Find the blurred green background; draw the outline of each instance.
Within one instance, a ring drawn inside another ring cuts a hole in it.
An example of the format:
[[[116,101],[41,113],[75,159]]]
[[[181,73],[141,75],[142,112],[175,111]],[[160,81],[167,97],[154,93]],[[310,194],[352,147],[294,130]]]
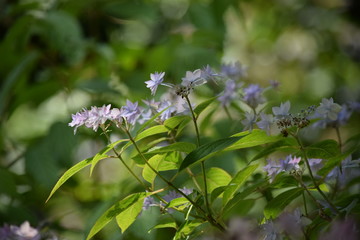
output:
[[[179,82],[187,70],[195,70],[208,64],[216,69],[220,69],[221,64],[239,61],[248,67],[247,83],[256,83],[266,87],[271,79],[280,81],[280,89],[273,97],[277,102],[291,99],[292,105],[299,109],[314,104],[318,104],[323,97],[333,97],[337,103],[360,100],[360,3],[355,0],[276,0],[272,1],[250,0],[127,0],[34,0],[8,1],[0,1],[0,77],[1,81],[0,104],[1,135],[0,142],[0,223],[19,224],[28,219],[34,226],[49,224],[50,228],[56,230],[62,238],[73,240],[82,239],[99,215],[113,202],[138,188],[116,160],[110,160],[99,164],[94,174],[90,179],[88,171],[82,171],[73,178],[45,205],[45,201],[52,187],[63,172],[80,160],[92,156],[105,145],[104,139],[91,131],[79,131],[78,135],[73,135],[73,129],[67,126],[72,114],[86,107],[111,103],[115,106],[121,106],[128,99],[135,101],[152,97],[144,83],[154,71],[166,71],[166,82]],[[121,239],[167,239],[172,230],[147,231],[153,224],[152,219],[160,213],[155,210],[145,212]],[[120,239],[119,231],[113,223],[95,239]],[[350,131],[359,131],[358,120],[353,120],[353,125],[343,130],[345,135]],[[214,126],[215,130],[221,136],[221,127]]]

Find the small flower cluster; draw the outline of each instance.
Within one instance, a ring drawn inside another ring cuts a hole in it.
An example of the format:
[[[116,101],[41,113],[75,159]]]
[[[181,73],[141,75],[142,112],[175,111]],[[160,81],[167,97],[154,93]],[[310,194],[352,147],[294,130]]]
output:
[[[20,225],[21,226],[9,225],[5,224],[1,229],[0,227],[0,240],[57,240],[58,238],[54,233],[50,232],[40,232],[38,229],[31,227],[29,222],[25,220],[25,222]]]
[[[278,163],[277,161],[271,159],[267,159],[268,163],[263,169],[267,172],[269,177],[270,177],[270,182],[272,182],[276,176],[277,175],[281,172],[289,172],[293,170],[299,170],[300,168],[299,163],[301,160],[301,158],[299,157],[292,157],[292,155],[288,155],[285,159],[280,159]]]

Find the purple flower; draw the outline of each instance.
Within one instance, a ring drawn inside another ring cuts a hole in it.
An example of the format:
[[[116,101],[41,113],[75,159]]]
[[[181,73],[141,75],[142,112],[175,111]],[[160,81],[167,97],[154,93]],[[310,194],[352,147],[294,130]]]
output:
[[[161,113],[160,118],[160,119],[162,122],[171,117],[173,113],[177,112],[176,111],[176,108],[173,106],[172,105],[170,101],[165,101],[161,102],[157,111],[160,112],[166,109],[165,111]]]
[[[337,179],[342,187],[344,187],[346,183],[347,183],[354,178],[360,176],[360,159],[354,160],[352,160],[351,154],[341,162],[341,171],[339,167],[335,167],[327,176],[327,179]]]
[[[259,105],[259,104],[264,103],[265,99],[263,98],[262,93],[263,89],[258,85],[256,84],[252,84],[245,88],[244,89],[244,97],[243,99],[250,107],[255,108]]]
[[[322,234],[319,239],[322,240],[336,240],[340,239],[355,240],[360,239],[358,238],[360,233],[355,221],[353,219],[349,218],[348,219],[342,220],[337,220],[333,222],[331,226],[330,231],[327,232]]]
[[[269,174],[267,174],[270,178],[270,182],[272,182],[275,178],[277,174],[281,172],[281,165],[277,162],[276,161],[271,159],[267,159],[268,163],[263,169]]]
[[[145,198],[143,204],[142,210],[144,211],[148,209],[148,208],[152,206],[156,206],[159,204],[156,204],[154,198],[151,196],[149,196]]]
[[[274,240],[281,239],[279,230],[275,225],[273,222],[274,221],[269,220],[264,224],[261,225],[263,231],[264,237],[263,239],[266,240]]]
[[[281,167],[280,168],[281,171],[285,171],[288,172],[292,170],[296,170],[300,169],[299,163],[301,160],[301,158],[294,157],[294,158],[290,155],[288,155],[283,161],[281,158],[280,163]]]
[[[169,203],[170,202],[174,199],[183,197],[184,196],[176,191],[172,190],[168,192],[168,194],[163,197],[164,200]],[[192,189],[189,189],[185,187],[181,189],[178,189],[186,195],[190,195],[193,191]],[[173,212],[173,209],[168,209],[169,213]]]
[[[240,86],[241,85],[237,84],[236,83],[234,80],[230,79],[226,81],[225,85],[225,89],[221,96],[218,97],[218,100],[221,102],[222,106],[228,106],[232,100],[236,98],[237,96],[237,90]]]
[[[85,126],[89,128],[91,128],[95,131],[97,131],[98,127],[103,124],[109,119],[111,119],[111,106],[110,104],[106,106],[104,105],[101,107],[96,107],[92,106],[90,111],[88,111],[88,117],[85,122]]]
[[[79,112],[75,113],[77,114],[72,114],[72,123],[71,121],[68,125],[71,127],[75,127],[74,130],[74,134],[76,134],[77,128],[85,124],[85,122],[88,118],[88,111],[87,109],[83,109],[83,111]]]
[[[115,121],[116,126],[119,128],[123,121],[123,113],[122,109],[114,108],[112,110],[111,108],[110,118],[114,123]]]
[[[248,131],[251,132],[253,128],[253,126],[256,122],[256,115],[252,112],[246,112],[245,115],[245,119],[240,122],[244,125],[244,131],[246,130],[250,130]]]
[[[280,107],[273,107],[272,109],[274,116],[275,114],[276,119],[279,119],[288,118],[289,114],[290,106],[290,102],[288,101],[284,103],[281,103]]]
[[[151,80],[144,82],[148,85],[145,87],[150,88],[152,96],[153,95],[155,95],[158,85],[159,85],[163,82],[164,78],[165,72],[159,72],[161,73],[156,72],[153,74],[152,72],[150,75]]]
[[[280,84],[278,81],[274,80],[270,80],[269,82],[271,87],[275,89],[279,89],[278,88]]]
[[[272,125],[274,121],[273,119],[273,115],[269,114],[262,113],[260,114],[261,120],[256,123],[259,128],[266,131],[269,136],[270,134],[270,130]]]
[[[241,65],[240,62],[236,61],[238,62],[226,64],[222,64],[221,69],[221,73],[227,77],[234,80],[237,80],[242,77],[245,77],[247,74],[246,69],[247,71],[247,67]]]
[[[338,114],[341,110],[341,106],[338,104],[334,103],[333,99],[331,98],[329,99],[323,98],[321,104],[320,102],[320,106],[316,109],[316,111],[322,118],[327,120],[334,121],[338,118]]]
[[[10,226],[10,228],[12,233],[11,237],[12,236],[16,237],[13,239],[26,240],[40,240],[40,236],[41,238],[39,231],[36,229],[31,227],[28,221],[26,221],[18,227],[19,226]],[[14,238],[9,238],[12,239]]]
[[[141,115],[141,111],[139,107],[138,106],[138,102],[136,102],[132,103],[131,101],[127,100],[126,102],[126,106],[123,106],[122,109],[123,113],[122,114],[126,119],[131,125],[135,125],[136,121],[140,116]]]
[[[312,159],[308,159],[310,167],[312,172],[315,173],[323,167],[322,159],[318,159],[310,158]]]
[[[203,68],[201,71],[201,76],[199,76],[203,79],[207,80],[211,80],[216,81],[215,77],[221,76],[220,75],[214,72],[212,68],[208,65],[204,67]]]
[[[202,85],[206,83],[206,80],[203,78],[201,78],[202,72],[200,69],[198,69],[193,72],[189,71],[186,72],[186,75],[183,79],[182,77],[182,81],[181,85],[183,86],[192,88],[197,86]]]

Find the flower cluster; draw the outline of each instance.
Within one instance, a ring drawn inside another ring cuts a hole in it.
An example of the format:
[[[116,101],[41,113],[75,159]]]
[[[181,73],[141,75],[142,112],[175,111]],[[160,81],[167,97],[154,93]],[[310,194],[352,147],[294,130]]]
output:
[[[270,182],[273,181],[276,176],[277,175],[281,172],[289,172],[293,170],[299,170],[300,168],[299,163],[301,160],[301,158],[299,157],[292,157],[292,155],[288,155],[285,159],[281,159],[278,161],[273,160],[271,159],[267,159],[268,163],[264,168],[264,170],[269,174],[267,174],[270,178]]]
[[[9,225],[5,224],[1,229],[0,227],[0,240],[52,240],[56,240],[59,238],[52,232],[40,232],[40,230],[35,228],[31,227],[29,222],[27,221],[26,221],[19,226],[13,225]]]

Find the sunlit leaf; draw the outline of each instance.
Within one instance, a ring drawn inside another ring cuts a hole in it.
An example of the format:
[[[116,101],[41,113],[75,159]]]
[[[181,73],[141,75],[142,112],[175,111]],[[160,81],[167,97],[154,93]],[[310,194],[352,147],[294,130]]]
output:
[[[284,137],[280,136],[269,136],[265,131],[257,129],[253,129],[251,133],[247,131],[236,134],[231,137],[242,137],[241,139],[236,142],[232,145],[226,148],[226,150],[233,150],[251,147],[262,145],[268,143],[275,142],[280,140]]]
[[[211,98],[201,103],[197,106],[196,107],[194,110],[194,112],[196,116],[197,119],[201,113],[213,102],[218,98],[216,97],[212,97],[214,98]]]
[[[304,189],[300,188],[294,188],[289,190],[288,190],[280,194],[273,199],[265,206],[264,213],[265,218],[270,219],[270,218],[274,219],[284,210],[287,205],[291,203],[294,199],[300,196]]]
[[[153,229],[166,228],[172,228],[176,229],[177,228],[177,224],[174,218],[167,216],[161,219],[160,220],[157,224],[150,229],[149,230],[148,232],[150,233]]]
[[[116,218],[118,224],[122,231],[123,232],[133,223],[138,215],[141,211],[143,202],[147,194],[145,193],[136,193],[130,195],[123,199],[118,202],[111,207],[99,218],[91,229],[86,239],[86,240],[90,239],[102,229],[112,220]]]
[[[180,226],[178,231],[176,233],[173,239],[174,240],[178,240],[183,239],[188,236],[193,232],[195,228],[202,224],[203,224],[203,222],[198,220],[187,220]]]

